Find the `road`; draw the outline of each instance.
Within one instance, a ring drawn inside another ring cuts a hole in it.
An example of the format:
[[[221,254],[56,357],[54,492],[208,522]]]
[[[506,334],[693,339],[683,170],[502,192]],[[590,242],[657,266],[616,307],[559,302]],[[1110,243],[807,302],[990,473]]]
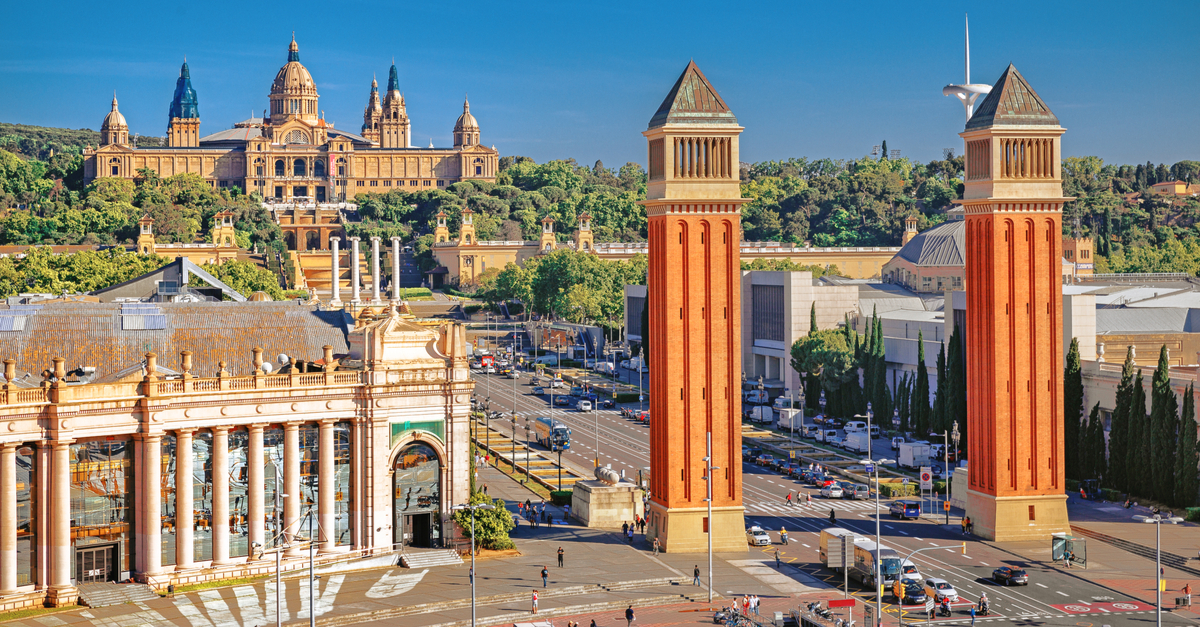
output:
[[[1007,621],[1083,627],[1153,622],[1154,606],[1130,596],[1127,592],[1087,578],[1084,570],[1049,566],[1049,548],[1020,546],[1021,554],[962,535],[956,516],[949,527],[929,520],[894,520],[888,517],[886,501],[882,502],[882,541],[905,556],[918,549],[931,549],[912,556],[924,576],[946,579],[963,599],[955,605],[953,618],[937,618],[933,622],[969,622],[968,609],[986,591],[992,608],[992,616],[977,621]],[[843,577],[821,567],[817,553],[819,531],[828,526],[831,509],[839,526],[873,538],[875,531],[875,502],[820,498],[819,491],[751,463],[743,463],[743,496],[747,525],[755,524],[771,532],[772,546],[756,548],[772,558],[778,549],[782,560],[840,588]],[[490,399],[491,410],[517,414],[517,441],[524,441],[524,419],[550,415],[572,428],[572,448],[563,455],[564,464],[572,463],[588,474],[594,458],[631,478],[648,466],[648,426],[622,417],[617,409],[582,412],[549,405],[549,397],[532,396],[527,376],[515,382],[499,375],[477,375],[477,397]],[[1003,565],[1025,568],[1030,573],[1031,585],[1009,588],[991,583],[992,570]],[[900,613],[906,622],[924,621],[923,607],[898,607],[885,596],[884,609],[890,620]],[[787,493],[812,497],[812,507],[784,505]],[[874,594],[851,581],[849,593],[873,604]],[[1191,625],[1196,621],[1164,612],[1163,625]],[[491,423],[507,433],[513,429],[508,417]],[[1144,586],[1153,599],[1152,562]],[[780,542],[780,529],[790,533],[787,547]]]

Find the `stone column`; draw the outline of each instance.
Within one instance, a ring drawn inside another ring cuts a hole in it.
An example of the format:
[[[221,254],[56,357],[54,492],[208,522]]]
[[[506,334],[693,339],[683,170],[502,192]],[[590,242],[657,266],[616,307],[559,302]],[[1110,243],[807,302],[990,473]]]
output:
[[[331,306],[337,308],[341,307],[342,303],[340,299],[340,237],[335,236],[331,238],[331,254],[332,294],[330,302]]]
[[[176,496],[176,539],[176,571],[182,571],[194,568],[194,538],[195,518],[194,514],[193,455],[193,439],[194,429],[183,429],[176,432],[176,472],[175,476]]]
[[[162,535],[162,489],[161,470],[162,458],[161,445],[162,435],[157,434],[146,434],[141,437],[142,457],[142,472],[143,484],[141,492],[142,510],[142,529],[143,547],[140,559],[142,573],[146,575],[158,574],[161,570]]]
[[[361,278],[360,273],[359,237],[349,237],[352,247],[352,251],[350,260],[352,289],[352,298],[351,303],[358,306],[361,302],[360,295]]]
[[[381,238],[377,236],[373,236],[370,238],[372,250],[372,271],[373,291],[372,304],[380,304],[381,300],[380,287],[381,287],[380,264],[380,244]]]
[[[70,469],[70,445],[74,440],[58,440],[52,442],[50,483],[51,491],[50,515],[50,585],[54,588],[72,588],[72,553],[70,491],[71,480]]]
[[[284,540],[290,547],[286,553],[290,556],[302,556],[303,552],[295,540],[298,529],[301,506],[300,481],[300,464],[299,423],[293,422],[284,424],[284,492],[287,496],[284,500]]]
[[[213,518],[212,523],[212,561],[214,566],[229,563],[229,535],[230,517],[229,506],[228,427],[213,427],[212,432],[213,438],[212,483]]]
[[[397,236],[391,236],[392,248],[392,296],[391,300],[393,304],[399,303],[400,285],[399,277],[400,273],[401,238]]]
[[[318,509],[321,543],[319,549],[323,552],[331,552],[335,550],[336,541],[335,520],[335,498],[336,492],[335,467],[335,438],[334,427],[336,420],[331,418],[322,420],[320,424],[318,483],[319,488],[318,497]]]
[[[256,544],[260,550],[265,550],[265,508],[264,504],[265,490],[263,436],[264,424],[253,424],[248,426],[249,441],[247,465],[248,471],[249,494],[248,515],[249,539],[251,550],[251,557],[253,557],[253,548]]]
[[[18,443],[6,443],[0,446],[0,596],[16,593],[17,585],[17,515],[15,451]]]

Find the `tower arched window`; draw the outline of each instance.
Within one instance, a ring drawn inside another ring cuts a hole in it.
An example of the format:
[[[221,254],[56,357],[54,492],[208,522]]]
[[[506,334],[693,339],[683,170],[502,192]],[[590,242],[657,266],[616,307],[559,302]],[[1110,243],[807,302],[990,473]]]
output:
[[[339,158],[337,162],[338,174],[339,177],[343,177],[346,176],[345,171],[345,165],[346,161],[345,158]]]
[[[305,176],[306,168],[305,161],[302,159],[295,159],[293,163],[293,176],[301,177]]]
[[[286,165],[284,160],[280,159],[275,161],[275,176],[280,177],[285,176],[286,172]]]
[[[323,160],[316,160],[313,165],[313,175],[316,177],[325,177],[325,166]]]

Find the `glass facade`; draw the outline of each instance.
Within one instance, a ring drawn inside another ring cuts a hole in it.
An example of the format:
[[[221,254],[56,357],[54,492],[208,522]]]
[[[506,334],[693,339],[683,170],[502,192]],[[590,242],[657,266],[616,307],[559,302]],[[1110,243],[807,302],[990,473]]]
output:
[[[230,537],[229,556],[234,557],[243,557],[248,555],[249,544],[248,511],[249,502],[248,485],[248,469],[247,462],[249,451],[249,433],[244,427],[230,431],[228,438],[229,487]]]
[[[347,545],[351,544],[350,523],[351,495],[350,484],[351,471],[350,456],[352,426],[351,422],[339,422],[334,425],[334,441],[335,445],[334,458],[335,480],[335,542],[339,545]]]
[[[264,428],[263,434],[264,448],[264,508],[266,524],[265,541],[265,549],[274,548],[280,544],[282,529],[283,507],[282,498],[280,498],[278,510],[276,506],[276,494],[282,494],[283,482],[282,470],[284,461],[284,429],[280,426]]]
[[[35,503],[34,498],[34,487],[38,478],[36,474],[37,449],[32,445],[26,445],[17,448],[15,452],[16,476],[16,513],[17,535],[17,585],[28,585],[36,582],[36,554],[37,540],[36,527],[33,523]]]
[[[300,460],[301,524],[295,535],[305,538],[309,537],[309,522],[308,517],[316,514],[316,506],[317,492],[320,488],[319,483],[319,461],[321,452],[319,450],[319,429],[317,425],[306,424],[299,427]]]
[[[394,495],[395,529],[401,534],[397,541],[407,545],[426,546],[439,546],[440,537],[440,466],[437,454],[431,447],[421,443],[415,443],[406,447],[397,457],[394,468]]]
[[[193,558],[196,562],[212,560],[212,526],[213,500],[212,467],[213,437],[211,432],[196,432],[193,438],[193,505],[194,509],[193,522],[193,541],[194,545]]]
[[[167,566],[176,564],[176,556],[175,549],[176,543],[177,507],[175,486],[177,461],[176,460],[177,440],[174,434],[163,434],[161,441],[162,462],[160,479],[161,493],[161,565]]]
[[[117,579],[122,571],[129,571],[134,563],[132,537],[134,518],[131,498],[134,483],[133,440],[126,438],[110,438],[105,440],[70,444],[71,460],[70,464],[71,486],[70,494],[71,534],[76,552],[82,547],[112,543],[117,547],[113,555],[116,560],[106,562],[112,570],[107,576]],[[89,573],[79,573],[75,567],[74,578],[81,579],[88,577]]]

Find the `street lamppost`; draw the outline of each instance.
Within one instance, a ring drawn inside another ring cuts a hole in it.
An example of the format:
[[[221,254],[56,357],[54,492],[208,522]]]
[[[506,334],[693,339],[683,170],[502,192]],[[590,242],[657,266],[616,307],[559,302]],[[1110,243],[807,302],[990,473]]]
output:
[[[707,508],[708,577],[708,602],[712,603],[713,589],[713,558],[712,535],[713,531],[712,508],[713,491],[712,482],[713,477],[712,472],[720,468],[712,465],[712,435],[709,431],[706,435],[706,449],[707,455],[703,459],[706,465],[705,477],[707,496],[705,500]]]
[[[892,460],[884,459],[876,460],[870,458],[862,460],[867,474],[875,474],[875,516],[876,536],[875,541],[877,547],[881,546],[880,501],[880,489],[879,466],[885,463],[891,463]],[[874,584],[876,595],[876,625],[882,625],[882,603],[883,589],[881,566],[881,560],[876,560],[874,579]],[[869,436],[871,415],[868,411],[868,434]]]
[[[826,398],[824,389],[822,389],[819,399],[819,404],[821,411],[822,422],[825,418]]]
[[[475,627],[476,615],[475,569],[475,512],[479,509],[494,509],[493,505],[489,503],[479,503],[474,505],[466,504],[455,505],[452,510],[469,510],[471,514],[471,568],[469,572],[469,576],[471,588],[471,626]]]
[[[280,497],[287,498],[289,495],[280,492],[279,477],[283,474],[277,463],[272,462],[276,470],[274,508],[274,525],[276,533],[275,541],[276,547],[276,578],[276,627],[281,627],[282,623],[281,614],[281,599],[283,592],[281,581],[281,563],[282,549],[279,545],[279,539],[285,537],[280,529],[281,514]]]
[[[957,464],[958,457],[958,453],[957,449],[960,436],[957,421],[953,421],[951,430],[948,437],[945,458],[946,486],[947,491],[946,498],[947,503],[951,502],[953,473],[951,469],[949,460],[950,442],[953,442]],[[949,507],[945,507],[946,517],[946,525],[950,525],[950,511]]]
[[[1177,524],[1184,521],[1179,517],[1164,517],[1158,513],[1151,516],[1136,515],[1132,518],[1144,523],[1156,524],[1156,570],[1155,574],[1156,588],[1156,623],[1157,627],[1161,627],[1162,623],[1161,619],[1162,613],[1162,593],[1164,586],[1164,580],[1162,575],[1161,556],[1161,524],[1165,522],[1172,524]]]

